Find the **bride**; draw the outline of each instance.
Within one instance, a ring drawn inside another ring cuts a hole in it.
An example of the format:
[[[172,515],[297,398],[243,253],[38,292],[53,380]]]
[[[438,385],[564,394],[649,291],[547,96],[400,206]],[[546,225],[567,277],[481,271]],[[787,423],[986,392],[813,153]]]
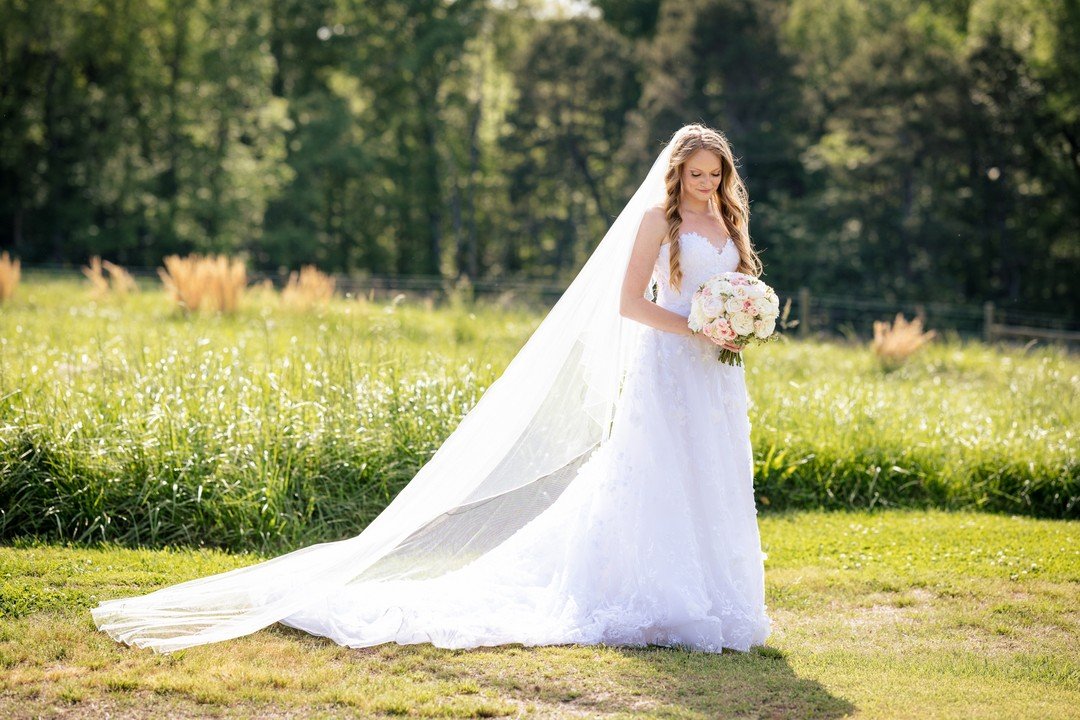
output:
[[[247,567],[174,585],[142,596],[105,601],[91,611],[97,627],[119,641],[164,652],[241,636],[278,622],[356,648],[392,642],[463,648],[519,643],[529,646],[557,644],[662,645],[711,652],[762,645],[771,631],[764,601],[764,569],[754,501],[748,404],[743,367],[717,362],[718,346],[686,327],[692,293],[716,273],[736,270],[758,276],[763,268],[749,241],[747,193],[724,135],[696,123],[677,130],[586,264],[528,341],[428,462],[361,535],[311,546]]]

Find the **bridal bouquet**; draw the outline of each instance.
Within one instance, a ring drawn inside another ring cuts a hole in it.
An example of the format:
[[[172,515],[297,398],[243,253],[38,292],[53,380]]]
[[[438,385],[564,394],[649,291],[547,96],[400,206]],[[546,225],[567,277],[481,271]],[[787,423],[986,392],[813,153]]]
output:
[[[688,326],[696,333],[701,332],[717,343],[725,343],[743,348],[752,343],[762,343],[772,338],[779,313],[779,300],[773,289],[755,277],[738,272],[725,272],[713,277],[701,285],[692,297]],[[743,365],[741,353],[723,347],[717,360],[733,365]]]

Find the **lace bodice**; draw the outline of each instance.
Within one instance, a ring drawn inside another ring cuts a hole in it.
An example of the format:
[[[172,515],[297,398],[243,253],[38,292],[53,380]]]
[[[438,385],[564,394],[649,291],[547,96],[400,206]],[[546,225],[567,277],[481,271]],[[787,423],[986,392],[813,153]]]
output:
[[[689,316],[692,296],[701,284],[718,273],[735,271],[739,264],[739,253],[732,240],[728,239],[722,249],[718,248],[704,236],[695,232],[685,232],[680,235],[681,292],[674,292],[669,283],[669,261],[670,243],[662,245],[654,267],[652,276],[657,285],[657,304],[667,309]]]

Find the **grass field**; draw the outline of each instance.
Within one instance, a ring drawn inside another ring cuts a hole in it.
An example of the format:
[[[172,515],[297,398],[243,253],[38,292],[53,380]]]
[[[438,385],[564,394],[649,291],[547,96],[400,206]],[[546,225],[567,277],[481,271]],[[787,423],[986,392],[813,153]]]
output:
[[[775,627],[767,645],[747,653],[700,654],[665,648],[507,647],[452,652],[425,645],[347,649],[279,625],[237,640],[161,656],[120,646],[94,628],[88,609],[103,599],[134,594],[258,561],[297,546],[356,534],[415,473],[516,352],[543,316],[535,310],[456,302],[445,308],[338,300],[318,311],[288,311],[269,297],[253,298],[235,317],[179,316],[159,292],[93,302],[80,282],[30,278],[0,310],[0,540],[0,717],[425,717],[1067,718],[1080,706],[1080,479],[1076,431],[1080,417],[1080,360],[1056,348],[1004,349],[945,337],[893,373],[882,372],[865,346],[794,340],[750,350],[746,359],[768,608]]]
[[[417,304],[379,304],[340,299],[318,312],[292,312],[268,298],[253,298],[237,316],[186,318],[176,313],[160,291],[94,303],[81,283],[31,278],[0,313],[0,539],[31,535],[84,542],[106,540],[157,547],[176,544],[270,551],[352,535],[362,529],[430,456],[517,351],[542,317],[537,311],[460,303],[434,311]],[[815,341],[775,343],[746,352],[757,492],[761,510],[829,508],[930,507],[997,510],[1043,517],[1077,517],[1080,512],[1080,467],[1076,429],[1080,424],[1080,360],[1053,347],[1007,350],[946,338],[891,374],[881,371],[867,347]]]
[[[372,716],[487,717],[870,718],[1072,718],[1080,702],[1080,525],[1071,521],[937,510],[775,512],[760,519],[766,562],[767,607],[774,626],[767,645],[747,653],[702,654],[664,648],[557,647],[442,650],[428,644],[351,649],[277,625],[243,638],[162,656],[122,646],[95,630],[88,611],[99,599],[148,591],[159,586],[254,562],[260,557],[206,550],[163,551],[66,547],[22,542],[0,549],[0,678],[0,716],[9,717],[312,717]]]

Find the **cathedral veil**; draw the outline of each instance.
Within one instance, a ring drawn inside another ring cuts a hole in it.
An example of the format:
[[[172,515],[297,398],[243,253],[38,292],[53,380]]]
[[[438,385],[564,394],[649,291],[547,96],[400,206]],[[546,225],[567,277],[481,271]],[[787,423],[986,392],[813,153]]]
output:
[[[608,436],[623,374],[642,325],[622,317],[619,310],[622,281],[644,211],[665,199],[664,177],[677,134],[657,157],[647,175],[566,291],[506,368],[424,466],[381,513],[356,537],[308,546],[257,564],[177,584],[140,596],[105,601],[90,611],[98,628],[118,641],[164,653],[241,636],[264,628],[345,587],[386,580],[433,578],[458,568],[493,549],[549,507],[575,478],[579,468]]]

